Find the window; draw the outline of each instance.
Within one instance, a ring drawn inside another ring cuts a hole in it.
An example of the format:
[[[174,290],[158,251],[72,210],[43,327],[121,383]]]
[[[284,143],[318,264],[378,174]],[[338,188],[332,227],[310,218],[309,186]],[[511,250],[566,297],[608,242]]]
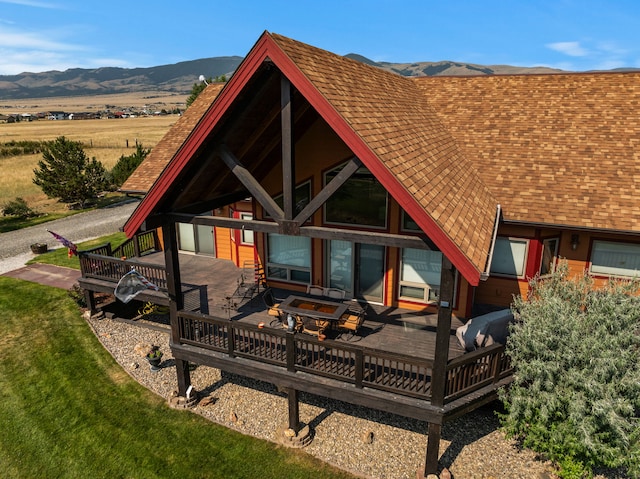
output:
[[[252,230],[242,229],[240,233],[240,238],[241,244],[254,245],[254,233]],[[240,219],[245,220],[253,220],[253,214],[249,213],[240,213]]]
[[[295,210],[294,214],[299,214],[310,201],[311,195],[311,183],[312,182],[308,181],[300,185],[296,186],[294,193],[294,203],[295,201],[294,210]],[[274,198],[275,203],[282,209],[284,209],[284,199],[282,193]],[[270,215],[265,211],[265,217],[270,217]]]
[[[402,211],[402,230],[405,231],[416,231],[420,233],[421,229],[413,219],[403,210]]]
[[[524,277],[527,254],[528,240],[502,237],[497,237],[495,245],[490,270],[491,273],[500,275],[515,276],[520,278]]]
[[[406,248],[402,250],[400,282],[399,289],[399,298],[409,300],[423,302],[429,302],[438,301],[439,295],[442,257],[442,253],[437,251],[422,250]]]
[[[554,272],[556,264],[558,250],[559,240],[558,238],[549,238],[542,241],[543,248],[540,269],[540,276],[548,275]]]
[[[635,244],[615,242],[598,241],[594,241],[591,256],[591,264],[590,273],[597,274],[617,276],[634,277],[640,273],[640,244]]]
[[[324,208],[325,214],[325,222],[330,223],[366,226],[385,229],[387,216],[387,193],[385,189],[377,180],[369,170],[363,167],[357,170],[327,201]],[[341,171],[343,165],[326,173],[325,178],[325,186]]]
[[[309,237],[291,236],[276,234],[268,234],[267,273],[268,278],[276,280],[295,282],[299,283],[310,284],[311,280],[311,240]]]

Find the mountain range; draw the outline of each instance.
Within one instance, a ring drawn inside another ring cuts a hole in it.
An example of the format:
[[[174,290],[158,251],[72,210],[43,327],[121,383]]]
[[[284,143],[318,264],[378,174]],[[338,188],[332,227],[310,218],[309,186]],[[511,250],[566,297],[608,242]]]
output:
[[[76,68],[63,71],[52,71],[37,73],[23,73],[15,75],[0,75],[0,100],[70,96],[80,96],[137,92],[144,91],[159,91],[188,95],[201,74],[213,78],[223,75],[230,76],[244,58],[237,56],[226,56],[201,59],[145,68],[131,68],[105,67],[94,69],[86,69]],[[356,54],[348,54],[349,58],[405,76],[468,75],[481,75],[527,73],[550,73],[562,71],[544,67],[517,67],[501,65],[485,66],[451,61],[404,63],[376,62]]]

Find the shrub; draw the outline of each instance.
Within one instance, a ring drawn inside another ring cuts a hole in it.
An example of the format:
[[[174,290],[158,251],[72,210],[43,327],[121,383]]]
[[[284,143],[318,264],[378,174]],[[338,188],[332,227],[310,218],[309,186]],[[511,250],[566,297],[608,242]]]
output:
[[[34,217],[39,216],[39,213],[29,207],[24,199],[20,197],[18,197],[13,200],[6,203],[2,206],[2,212],[3,216],[14,216],[18,218],[25,219]]]
[[[62,136],[45,147],[42,160],[38,162],[38,168],[34,169],[34,184],[38,185],[49,198],[58,198],[65,203],[79,203],[82,209],[88,200],[94,198],[108,187],[108,183],[104,166],[94,158],[89,160],[79,142],[69,140]]]
[[[549,278],[532,280],[528,299],[516,298],[513,307],[517,321],[514,325],[506,348],[516,371],[511,389],[500,393],[507,410],[501,418],[508,434],[521,440],[525,446],[545,454],[560,465],[560,475],[566,478],[590,475],[594,467],[625,467],[631,477],[640,477],[640,449],[638,424],[640,405],[640,299],[637,295],[638,281],[611,282],[604,288],[597,289],[588,275],[569,280],[567,265],[561,265],[558,271]]]
[[[141,164],[151,151],[150,149],[144,149],[141,144],[136,144],[136,152],[128,156],[122,155],[111,171],[111,181],[116,188],[120,187],[140,164]]]

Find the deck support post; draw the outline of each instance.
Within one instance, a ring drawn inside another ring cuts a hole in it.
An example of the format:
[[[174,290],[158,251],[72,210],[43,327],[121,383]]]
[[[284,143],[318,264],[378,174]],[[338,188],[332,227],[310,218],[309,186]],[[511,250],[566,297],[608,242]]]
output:
[[[164,252],[166,268],[167,286],[169,301],[169,306],[171,330],[171,344],[180,344],[180,332],[177,314],[184,306],[184,301],[182,293],[179,265],[177,230],[173,222],[168,219],[162,223],[162,230],[165,248]],[[189,363],[176,357],[176,366],[178,389],[178,396],[186,396],[186,392],[190,384]]]
[[[292,429],[296,434],[300,431],[299,408],[299,391],[294,388],[287,388],[288,402],[288,425],[289,429]]]
[[[94,291],[92,291],[88,289],[84,289],[84,297],[89,314],[92,315],[96,313],[97,312],[95,296]]]
[[[431,404],[443,409],[446,392],[446,379],[449,350],[449,344],[451,333],[452,311],[455,280],[455,269],[449,260],[443,254],[442,259],[440,293],[436,334],[436,342],[435,353],[432,371],[431,390]],[[439,455],[439,447],[442,423],[428,422],[428,440],[425,464],[424,475],[437,474],[439,467],[438,461]]]

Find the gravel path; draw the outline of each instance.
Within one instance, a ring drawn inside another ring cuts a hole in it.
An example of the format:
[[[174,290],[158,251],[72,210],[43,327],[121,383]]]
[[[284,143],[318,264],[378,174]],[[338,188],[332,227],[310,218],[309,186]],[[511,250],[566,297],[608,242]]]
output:
[[[131,214],[139,202],[134,199],[109,207],[76,214],[60,219],[23,229],[0,234],[0,274],[22,267],[25,263],[33,257],[29,247],[34,243],[45,243],[51,248],[57,248],[62,246],[47,232],[48,228],[75,243],[92,239],[119,231]]]
[[[313,441],[304,450],[313,456],[365,478],[378,479],[413,479],[424,460],[426,444],[426,423],[303,393],[301,397],[300,412],[301,421],[312,426],[315,433]],[[455,479],[487,479],[491,478],[538,479],[555,477],[549,464],[541,461],[531,451],[519,451],[498,429],[498,422],[491,407],[485,407],[445,425],[441,443],[442,463],[448,466]],[[210,420],[249,435],[276,442],[276,430],[287,423],[287,397],[270,384],[227,373],[209,367],[199,366],[191,373],[192,383],[200,399],[211,398],[212,402],[207,405],[197,405],[193,410]],[[146,387],[166,399],[177,389],[175,365],[169,347],[168,332],[157,331],[116,320],[94,318],[87,320],[104,346],[133,378]],[[159,345],[164,354],[160,372],[152,372],[146,361],[138,352],[143,345]],[[374,440],[368,441],[371,432]]]

